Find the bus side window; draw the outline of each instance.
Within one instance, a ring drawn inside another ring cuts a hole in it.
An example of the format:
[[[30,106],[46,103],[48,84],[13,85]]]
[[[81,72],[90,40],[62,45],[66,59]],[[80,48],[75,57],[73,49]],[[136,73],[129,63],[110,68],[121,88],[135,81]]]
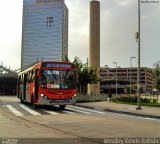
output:
[[[33,72],[32,77],[32,82],[36,81],[35,80],[35,73],[36,72],[32,71]]]
[[[30,80],[32,84],[33,82],[33,78],[34,80],[33,75],[33,69],[30,74]]]
[[[29,83],[32,83],[32,71],[30,71],[28,75],[28,79]]]

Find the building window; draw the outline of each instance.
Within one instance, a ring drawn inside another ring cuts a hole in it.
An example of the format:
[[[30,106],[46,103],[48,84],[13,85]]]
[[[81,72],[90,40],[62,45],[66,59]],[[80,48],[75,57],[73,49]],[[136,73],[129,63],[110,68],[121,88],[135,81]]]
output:
[[[46,23],[47,27],[49,27],[53,26],[53,17],[47,17],[47,19]]]

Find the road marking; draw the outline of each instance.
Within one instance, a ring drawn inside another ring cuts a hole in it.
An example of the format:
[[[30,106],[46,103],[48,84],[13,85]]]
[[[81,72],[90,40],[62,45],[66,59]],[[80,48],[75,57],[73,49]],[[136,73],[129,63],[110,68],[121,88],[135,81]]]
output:
[[[6,105],[9,110],[13,112],[16,116],[24,116],[22,113],[17,110],[12,106],[10,105]]]
[[[61,111],[64,112],[60,114],[77,114],[78,111],[78,113],[89,114],[97,113],[100,114],[107,114],[104,112],[99,111],[95,110],[92,110],[88,109],[75,106],[68,105],[65,110]],[[26,111],[33,115],[42,115],[41,113],[37,112],[34,110],[33,110],[27,106],[23,104],[19,104],[20,107]],[[24,114],[23,114],[17,110],[12,106],[11,105],[7,105],[8,109],[10,109],[10,111],[11,111],[17,116],[24,116]],[[53,111],[51,110],[49,110],[39,109],[42,111],[46,113],[54,115],[59,114],[61,113]]]
[[[147,117],[144,119],[156,121],[160,121],[160,119],[152,118]]]
[[[126,117],[138,119],[145,120],[149,120],[156,121],[160,121],[160,119],[154,118],[152,118],[140,116],[128,115],[130,114],[126,115],[128,114],[124,114],[114,113],[116,115]]]
[[[52,111],[40,109],[43,111],[53,115],[58,114],[59,114],[59,113]]]
[[[107,114],[104,112],[99,111],[95,110],[92,110],[84,108],[73,106],[70,105],[69,107],[76,108],[82,110],[89,111],[90,112],[102,114]]]
[[[20,104],[20,107],[27,111],[28,112],[33,115],[41,115],[41,114],[35,111],[28,107],[24,105]]]
[[[67,109],[70,110],[75,111],[86,114],[92,114],[89,112],[83,111],[78,109],[74,109],[74,107],[68,107],[68,105],[66,111]]]
[[[76,113],[71,111],[65,110],[63,110],[64,113],[71,114],[76,114]]]

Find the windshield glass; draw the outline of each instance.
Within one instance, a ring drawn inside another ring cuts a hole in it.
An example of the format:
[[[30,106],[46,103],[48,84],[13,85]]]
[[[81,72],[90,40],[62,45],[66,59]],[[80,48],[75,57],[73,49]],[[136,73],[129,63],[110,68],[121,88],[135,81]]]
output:
[[[41,82],[41,87],[43,87],[55,89],[72,89],[76,88],[76,72],[74,71],[67,71],[51,70],[43,70],[41,77],[40,84]]]

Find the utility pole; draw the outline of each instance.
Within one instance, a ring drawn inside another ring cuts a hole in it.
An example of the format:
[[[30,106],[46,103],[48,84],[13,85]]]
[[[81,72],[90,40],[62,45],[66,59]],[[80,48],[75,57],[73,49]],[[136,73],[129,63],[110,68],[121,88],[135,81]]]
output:
[[[130,57],[130,97],[132,93],[132,86],[131,88],[132,84],[132,77],[131,74],[132,76],[131,70],[132,72],[132,59],[137,57]]]
[[[140,103],[140,0],[138,0],[138,36],[137,34],[138,38],[137,36],[138,40],[138,62],[137,77],[137,106],[136,110],[141,110],[142,109]]]
[[[114,62],[112,63],[116,65],[116,97],[117,95],[117,62]]]

